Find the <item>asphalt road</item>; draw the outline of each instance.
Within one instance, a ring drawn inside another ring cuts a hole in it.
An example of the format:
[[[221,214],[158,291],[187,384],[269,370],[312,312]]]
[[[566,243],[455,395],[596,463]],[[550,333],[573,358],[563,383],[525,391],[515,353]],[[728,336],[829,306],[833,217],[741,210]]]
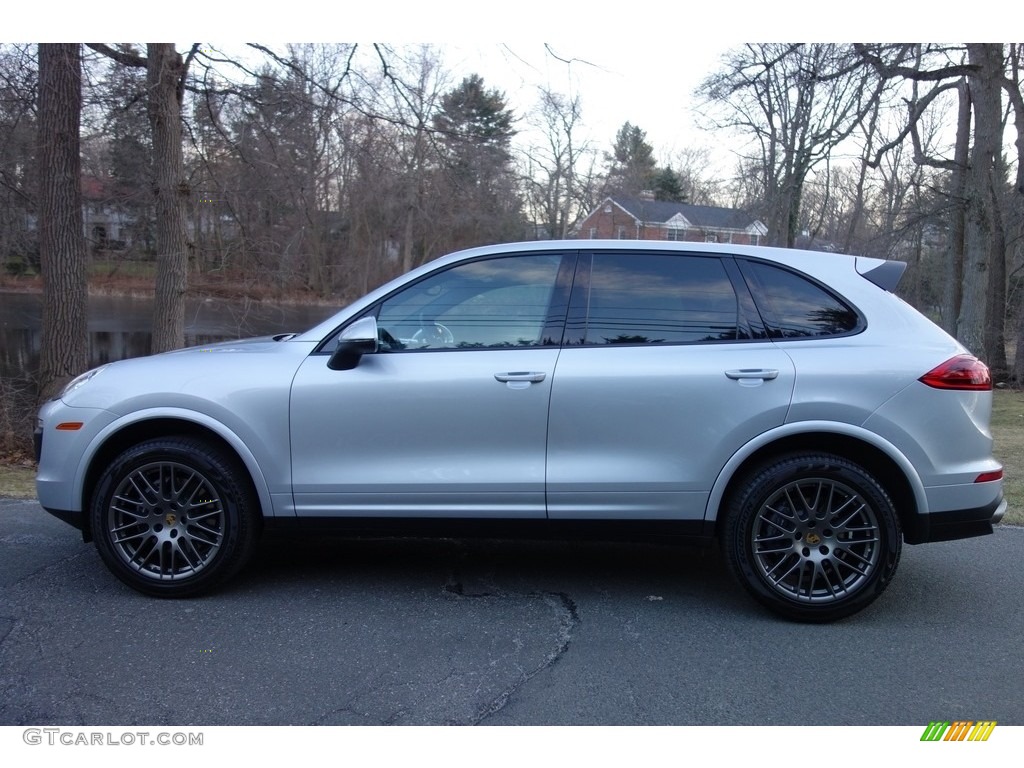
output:
[[[142,597],[120,584],[73,529],[44,513],[34,501],[1,499],[0,512],[0,725],[330,725],[334,724],[727,725],[926,725],[933,720],[996,720],[1001,725],[1024,725],[1024,529],[1002,527],[991,537],[906,548],[896,580],[877,603],[852,619],[826,626],[789,624],[762,611],[730,579],[717,555],[664,545],[440,540],[265,540],[254,563],[222,591],[201,599],[166,601]]]

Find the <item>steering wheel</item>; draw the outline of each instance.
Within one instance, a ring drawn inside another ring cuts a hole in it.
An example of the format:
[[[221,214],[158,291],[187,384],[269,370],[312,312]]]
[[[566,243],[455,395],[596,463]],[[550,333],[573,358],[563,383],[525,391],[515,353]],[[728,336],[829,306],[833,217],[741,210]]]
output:
[[[449,328],[440,323],[435,322],[427,326],[423,326],[414,333],[412,337],[412,341],[423,347],[435,346],[440,347],[445,347],[454,346],[455,342],[454,336]]]

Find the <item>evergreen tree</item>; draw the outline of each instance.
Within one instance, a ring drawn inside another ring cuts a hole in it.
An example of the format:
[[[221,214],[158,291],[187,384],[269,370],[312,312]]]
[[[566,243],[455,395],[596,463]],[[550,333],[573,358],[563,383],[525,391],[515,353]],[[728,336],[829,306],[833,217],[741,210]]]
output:
[[[521,239],[524,224],[511,161],[510,142],[515,133],[513,113],[506,108],[504,95],[496,90],[488,90],[480,76],[474,74],[464,79],[461,84],[442,98],[440,111],[432,121],[440,142],[443,164],[436,180],[437,192],[449,200],[451,206],[445,214],[452,223],[449,247],[459,247],[490,242]]]
[[[652,146],[646,141],[646,132],[626,121],[617,133],[612,153],[605,156],[609,167],[608,174],[608,192],[632,195],[652,189],[656,168]]]
[[[441,139],[448,152],[449,165],[458,172],[472,176],[484,172],[489,176],[499,174],[506,170],[511,159],[509,148],[511,140],[516,132],[512,127],[513,115],[505,106],[504,95],[496,90],[487,90],[481,77],[475,74],[464,79],[460,85],[443,97],[441,111],[434,119],[434,128],[441,133]]]
[[[657,168],[652,177],[652,187],[656,200],[681,203],[687,202],[687,196],[684,191],[683,180],[681,176],[672,169],[671,165],[663,168]]]

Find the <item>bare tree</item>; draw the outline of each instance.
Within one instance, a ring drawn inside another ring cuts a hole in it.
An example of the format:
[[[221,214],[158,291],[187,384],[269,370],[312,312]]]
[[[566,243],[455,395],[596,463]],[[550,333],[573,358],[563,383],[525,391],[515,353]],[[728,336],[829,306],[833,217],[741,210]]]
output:
[[[380,159],[386,163],[385,178],[372,179],[363,175],[359,186],[365,191],[376,190],[376,194],[382,193],[401,208],[394,212],[397,216],[396,239],[400,241],[401,271],[407,271],[434,255],[437,244],[443,237],[444,223],[438,222],[439,195],[430,194],[441,162],[440,134],[432,128],[433,117],[440,110],[443,93],[450,85],[447,72],[441,67],[439,51],[429,46],[417,46],[408,56],[391,50],[386,53],[378,46],[381,61],[387,61],[386,76],[373,91],[375,114],[392,116],[390,120],[378,119],[364,122],[365,127],[374,131],[386,149]]]
[[[752,151],[744,157],[747,168],[758,168],[762,202],[771,243],[793,247],[798,231],[804,185],[811,171],[861,124],[879,97],[883,84],[848,46],[828,44],[771,44],[749,44],[724,56],[720,70],[706,79],[698,89],[712,113],[717,115],[713,124],[716,129],[728,128],[743,132],[751,139]]]
[[[582,112],[579,96],[569,97],[543,87],[539,93],[537,113],[534,121],[544,137],[544,143],[528,148],[522,161],[527,204],[538,227],[540,237],[566,238],[583,215],[588,212],[580,193],[589,187],[588,170],[594,168],[595,156],[587,141],[580,139]]]
[[[1003,116],[1002,93],[1006,91],[1017,121],[1017,194],[1024,193],[1024,175],[1019,171],[1024,153],[1024,109],[1014,63],[1017,47],[1012,45],[1007,58],[1002,44],[968,44],[952,49],[935,46],[873,46],[858,44],[855,50],[885,78],[929,85],[923,94],[915,88],[903,130],[894,142],[912,138],[916,162],[950,171],[953,226],[947,265],[950,269],[944,305],[947,326],[952,326],[952,317],[956,316],[955,334],[969,348],[983,353],[998,378],[1007,372],[1004,332],[1006,316],[1006,280],[1008,212],[1004,194],[1008,186],[1007,171],[1003,156]],[[955,89],[959,92],[959,117],[954,158],[935,157],[921,146],[919,126],[938,94]],[[892,143],[879,149],[879,155],[892,147]],[[962,281],[962,294],[956,287]]]
[[[35,212],[38,176],[37,136],[38,126],[36,107],[37,83],[36,46],[22,46],[0,45],[0,268],[13,274],[35,271],[38,267],[38,235],[29,224]]]
[[[188,281],[188,267],[193,248],[187,227],[187,212],[191,189],[184,173],[182,137],[182,103],[189,63],[198,49],[198,44],[193,45],[187,57],[182,57],[172,43],[148,43],[146,57],[102,44],[88,44],[91,48],[126,66],[145,68],[147,75],[147,110],[152,133],[153,171],[153,187],[155,195],[157,267],[152,345],[153,353],[177,348],[184,345],[184,312]]]
[[[675,168],[681,180],[682,194],[687,202],[696,205],[717,206],[722,204],[723,186],[721,179],[716,174],[712,164],[711,149],[705,146],[689,146],[673,154],[668,165]]]
[[[1013,249],[1018,255],[1015,273],[1019,275],[1024,266],[1024,224],[1024,92],[1022,80],[1021,58],[1024,53],[1024,44],[1009,44],[1007,73],[1004,83],[1004,88],[1007,93],[1012,111],[1016,133],[1017,169],[1014,187],[1013,201],[1010,205],[1015,226],[1008,228],[1009,237],[1015,245]],[[1019,384],[1024,384],[1024,290],[1018,289],[1015,293],[1016,300],[1012,306],[1017,318],[1015,352],[1011,374],[1011,378]]]
[[[1002,149],[1003,131],[1001,93],[1003,74],[1003,53],[1001,44],[967,44],[969,64],[977,69],[969,79],[975,113],[975,126],[968,181],[973,192],[969,197],[965,269],[965,291],[969,290],[962,305],[958,326],[962,340],[968,348],[984,350],[988,363],[999,377],[1005,376],[1008,370],[1004,335],[1006,287],[1006,232],[1002,190],[1007,178]]]
[[[72,377],[87,368],[87,292],[85,263],[86,253],[81,202],[79,134],[81,107],[81,44],[39,44],[39,126],[40,194],[39,202],[40,250],[43,284],[43,316],[39,390],[40,402],[49,399]]]

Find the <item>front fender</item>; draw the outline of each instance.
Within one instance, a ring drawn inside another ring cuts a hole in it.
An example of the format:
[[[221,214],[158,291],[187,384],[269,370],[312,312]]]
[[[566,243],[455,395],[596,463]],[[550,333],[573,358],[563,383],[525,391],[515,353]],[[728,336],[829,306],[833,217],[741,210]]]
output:
[[[83,452],[75,473],[71,496],[81,506],[84,499],[85,483],[94,460],[104,445],[124,429],[150,421],[161,420],[183,421],[203,427],[223,439],[239,457],[252,479],[264,516],[274,516],[279,514],[274,505],[274,496],[258,460],[249,447],[237,434],[222,423],[201,412],[171,407],[162,407],[141,410],[119,417],[97,432]]]

